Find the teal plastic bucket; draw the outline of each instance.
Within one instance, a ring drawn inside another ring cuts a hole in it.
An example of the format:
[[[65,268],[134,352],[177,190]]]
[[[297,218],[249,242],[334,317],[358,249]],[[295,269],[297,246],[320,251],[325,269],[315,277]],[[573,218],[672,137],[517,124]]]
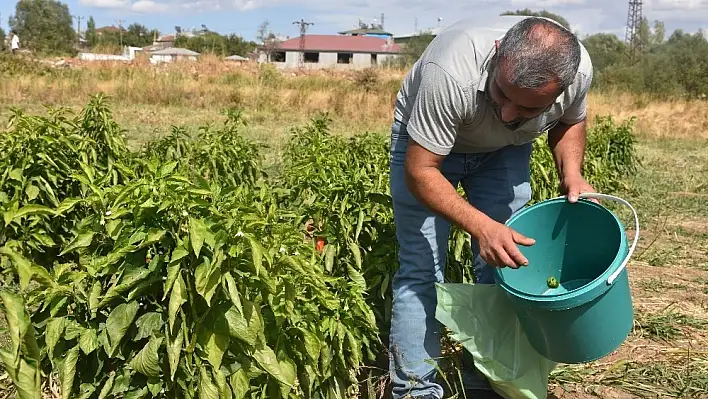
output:
[[[531,345],[544,357],[554,362],[572,364],[594,361],[611,353],[623,343],[633,327],[634,314],[626,266],[636,247],[639,235],[639,223],[636,211],[628,202],[620,198],[604,194],[584,193],[578,202],[570,203],[565,196],[541,202],[520,211],[507,221],[506,225],[526,236],[535,239],[535,245],[528,247],[519,245],[519,249],[529,261],[528,265],[517,269],[495,268],[495,279],[511,300],[522,327]],[[615,214],[603,206],[587,200],[589,198],[617,201],[629,207],[633,212],[636,226],[634,239],[630,248],[622,223]],[[547,281],[552,276],[560,285],[556,288],[549,288]]]

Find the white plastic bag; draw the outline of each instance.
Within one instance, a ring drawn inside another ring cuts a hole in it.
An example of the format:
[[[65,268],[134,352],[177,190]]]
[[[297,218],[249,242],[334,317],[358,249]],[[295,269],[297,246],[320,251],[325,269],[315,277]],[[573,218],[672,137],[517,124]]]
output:
[[[458,341],[473,356],[477,369],[488,378],[495,391],[507,399],[545,399],[547,395],[549,373],[555,368],[556,363],[542,357],[530,344],[507,297],[498,285],[452,284],[437,284],[437,300],[436,318],[453,332],[452,338]]]

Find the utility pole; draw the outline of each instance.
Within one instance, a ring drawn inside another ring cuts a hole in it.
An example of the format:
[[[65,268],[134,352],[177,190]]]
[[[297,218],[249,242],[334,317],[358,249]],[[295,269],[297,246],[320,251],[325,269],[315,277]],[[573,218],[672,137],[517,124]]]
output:
[[[299,20],[301,21],[296,21],[292,23],[298,25],[299,25],[300,35],[299,50],[300,50],[298,62],[298,68],[302,68],[304,63],[305,38],[306,31],[308,26],[315,24],[313,23],[304,21],[304,19]]]
[[[123,34],[123,29],[122,25],[124,21],[125,20],[117,20],[119,30],[120,44],[121,49],[123,46],[122,38]]]
[[[73,17],[77,19],[77,44],[80,45],[81,31],[81,20],[84,18],[81,16],[75,16]]]

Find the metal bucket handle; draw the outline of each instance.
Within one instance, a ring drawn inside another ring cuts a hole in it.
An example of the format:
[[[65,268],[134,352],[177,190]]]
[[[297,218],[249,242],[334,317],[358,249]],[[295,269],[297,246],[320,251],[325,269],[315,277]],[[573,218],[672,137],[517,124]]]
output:
[[[625,268],[636,248],[639,237],[639,230],[640,230],[638,214],[632,205],[624,199],[609,194],[593,193],[581,193],[578,198],[605,200],[609,200],[626,205],[632,211],[635,221],[635,235],[631,246],[624,260],[617,270],[610,275],[607,281],[608,286],[612,284]]]

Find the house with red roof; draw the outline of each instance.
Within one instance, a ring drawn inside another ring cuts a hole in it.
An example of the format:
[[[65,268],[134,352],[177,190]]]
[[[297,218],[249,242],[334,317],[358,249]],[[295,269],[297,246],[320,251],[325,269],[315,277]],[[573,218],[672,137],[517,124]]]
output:
[[[280,68],[298,68],[300,59],[302,56],[302,67],[309,69],[331,68],[344,69],[359,69],[373,67],[381,64],[387,60],[398,55],[401,50],[400,46],[394,43],[392,39],[365,35],[329,35],[309,34],[304,36],[304,43],[300,43],[302,37],[298,36],[281,42],[270,50],[270,61]],[[263,62],[268,60],[267,54],[262,50],[258,61]]]

